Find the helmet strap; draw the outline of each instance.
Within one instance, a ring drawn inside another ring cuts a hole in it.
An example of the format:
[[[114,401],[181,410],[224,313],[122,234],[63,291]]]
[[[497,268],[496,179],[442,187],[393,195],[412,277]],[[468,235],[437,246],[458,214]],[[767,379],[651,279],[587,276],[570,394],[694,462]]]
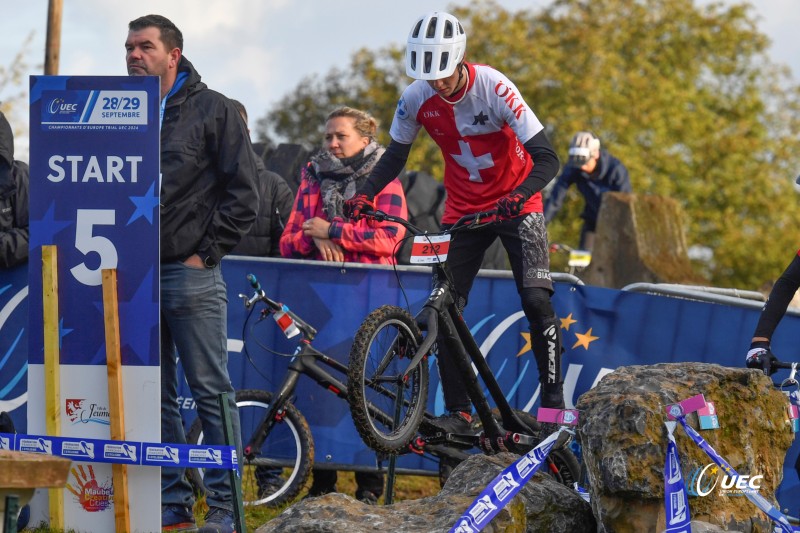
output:
[[[440,95],[439,96],[449,104],[454,105],[460,102],[465,97],[469,83],[469,72],[467,68],[467,74],[464,76],[464,66],[463,62],[458,65],[459,75],[455,90],[446,98]],[[447,98],[452,98],[456,94],[463,89],[463,93],[456,101],[452,101]],[[460,83],[464,77],[467,77],[463,85],[459,88]]]

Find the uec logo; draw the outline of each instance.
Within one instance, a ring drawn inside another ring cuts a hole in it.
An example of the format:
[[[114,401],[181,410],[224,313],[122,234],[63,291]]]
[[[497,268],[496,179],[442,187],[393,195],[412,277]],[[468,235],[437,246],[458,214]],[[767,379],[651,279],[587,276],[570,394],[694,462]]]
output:
[[[731,476],[724,474],[715,464],[711,463],[701,469],[697,468],[691,478],[692,479],[689,494],[697,496],[706,496],[711,493],[718,483],[720,484],[720,490],[724,492],[753,493],[760,490],[763,479],[763,475],[737,475]]]
[[[78,105],[74,103],[68,103],[62,98],[55,98],[50,102],[49,109],[50,114],[65,114],[74,113],[78,112]]]

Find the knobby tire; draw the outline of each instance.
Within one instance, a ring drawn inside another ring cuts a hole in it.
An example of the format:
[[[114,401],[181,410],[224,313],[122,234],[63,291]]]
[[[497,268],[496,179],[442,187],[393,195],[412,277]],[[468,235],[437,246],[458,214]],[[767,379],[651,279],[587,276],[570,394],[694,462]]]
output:
[[[409,312],[399,307],[387,305],[376,309],[366,317],[355,336],[350,355],[348,377],[348,398],[354,423],[363,441],[372,449],[380,453],[397,454],[405,450],[416,435],[424,413],[428,393],[429,371],[427,359],[423,359],[410,375],[408,380],[402,387],[396,378],[403,373],[422,342],[422,336],[419,326]],[[398,408],[398,390],[403,400]]]

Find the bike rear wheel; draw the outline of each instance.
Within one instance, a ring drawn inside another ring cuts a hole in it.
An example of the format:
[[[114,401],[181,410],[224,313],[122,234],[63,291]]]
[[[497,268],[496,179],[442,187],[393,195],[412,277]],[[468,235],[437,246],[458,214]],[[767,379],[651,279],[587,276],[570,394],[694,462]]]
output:
[[[303,488],[310,474],[313,465],[314,447],[311,431],[305,418],[292,404],[287,402],[281,417],[274,425],[261,447],[261,452],[252,459],[243,458],[241,469],[243,501],[245,505],[255,505],[278,506],[294,499]],[[236,401],[239,413],[243,446],[248,441],[266,415],[272,401],[271,393],[258,390],[241,390],[236,392]],[[203,444],[203,432],[200,420],[196,418],[187,437],[188,444]],[[204,494],[203,469],[187,469],[189,479],[198,491]]]
[[[350,354],[348,377],[348,397],[354,422],[363,441],[373,450],[384,453],[395,454],[405,450],[417,433],[424,411],[427,399],[429,375],[428,363],[425,359],[410,373],[404,382],[400,378],[422,342],[421,332],[414,318],[405,310],[396,306],[383,306],[369,314],[356,333]]]

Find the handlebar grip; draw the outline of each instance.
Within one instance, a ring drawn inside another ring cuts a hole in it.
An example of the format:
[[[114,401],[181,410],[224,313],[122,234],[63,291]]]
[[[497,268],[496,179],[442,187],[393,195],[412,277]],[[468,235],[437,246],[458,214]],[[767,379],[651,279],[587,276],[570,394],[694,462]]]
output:
[[[261,290],[260,282],[259,282],[254,274],[250,273],[248,274],[247,274],[246,278],[251,285],[255,290]]]

